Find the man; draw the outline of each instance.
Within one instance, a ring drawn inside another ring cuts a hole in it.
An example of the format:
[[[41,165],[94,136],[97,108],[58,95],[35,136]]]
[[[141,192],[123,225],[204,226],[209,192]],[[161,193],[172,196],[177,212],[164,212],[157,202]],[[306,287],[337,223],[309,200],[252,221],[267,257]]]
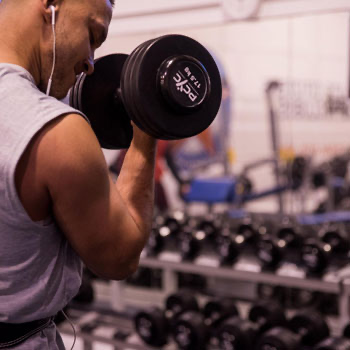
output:
[[[15,350],[65,349],[51,318],[67,304],[80,288],[82,262],[102,278],[123,279],[136,270],[141,252],[149,236],[153,206],[153,178],[156,141],[134,126],[134,137],[117,182],[113,183],[96,137],[84,115],[60,102],[81,72],[93,73],[94,50],[105,40],[112,15],[113,0],[3,0],[0,5],[0,248],[0,349],[9,345]]]

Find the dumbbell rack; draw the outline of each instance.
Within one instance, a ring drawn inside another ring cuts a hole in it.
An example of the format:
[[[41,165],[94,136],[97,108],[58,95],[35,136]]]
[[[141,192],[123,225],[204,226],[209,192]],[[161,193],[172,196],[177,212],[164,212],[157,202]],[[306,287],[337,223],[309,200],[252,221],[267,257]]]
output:
[[[73,321],[77,339],[81,342],[80,349],[87,350],[95,349],[94,344],[102,344],[108,346],[109,349],[120,350],[155,350],[155,348],[145,345],[133,331],[132,325],[129,318],[120,316],[121,315],[111,313],[108,315],[94,311],[91,311],[77,316],[76,314]],[[74,338],[74,333],[69,323],[65,321],[59,328],[60,333],[69,337],[69,341]],[[114,338],[113,335],[118,330],[125,330],[131,333],[125,340],[119,340]],[[84,326],[85,326],[94,322],[98,322],[102,325],[96,328],[95,332],[84,331]],[[166,350],[175,350],[174,345],[169,345],[163,349]],[[76,309],[73,313],[80,313]]]
[[[171,252],[163,252],[157,259],[153,258],[143,257],[140,262],[140,266],[155,269],[159,269],[162,271],[163,283],[163,287],[161,291],[157,293],[155,299],[162,301],[166,296],[178,290],[177,281],[177,273],[180,272],[200,275],[209,278],[221,279],[238,282],[263,283],[279,286],[295,288],[326,293],[332,293],[338,295],[339,325],[342,327],[348,323],[350,318],[350,266],[341,269],[324,275],[323,278],[313,278],[305,276],[305,272],[293,265],[284,264],[275,273],[261,271],[260,265],[256,261],[242,257],[233,267],[220,267],[218,259],[214,257],[200,256],[193,262],[182,262],[178,254]],[[122,310],[130,297],[130,302],[134,302],[138,296],[147,300],[147,293],[154,294],[153,290],[142,289],[142,293],[137,292],[137,288],[128,286],[122,282],[113,282],[114,300],[117,300],[114,305],[115,310]]]
[[[70,316],[74,324],[76,336],[80,344],[76,344],[78,349],[87,350],[97,349],[99,345],[112,350],[160,350],[160,347],[153,347],[143,343],[139,336],[134,332],[132,322],[129,316],[110,311],[109,312],[93,311],[85,312],[81,310],[72,308],[70,311]],[[67,343],[67,350],[69,344],[73,343],[74,335],[73,329],[68,322],[65,322],[59,326],[59,332],[63,335],[68,336]],[[113,335],[117,330],[127,331],[128,335],[124,340],[116,339]],[[177,350],[178,348],[174,342],[171,339],[168,344],[161,347],[162,350]],[[96,322],[99,326],[92,331],[84,330],[84,326],[91,324]],[[219,350],[216,346],[210,345],[207,350]]]
[[[140,266],[160,270],[162,274],[163,286],[161,290],[156,290],[130,286],[123,282],[112,281],[107,284],[111,292],[109,303],[114,311],[114,316],[106,316],[95,310],[84,314],[74,323],[77,327],[77,336],[82,342],[83,350],[92,350],[92,344],[100,343],[108,345],[113,349],[134,350],[154,350],[159,349],[145,345],[133,331],[132,324],[129,319],[117,316],[126,312],[130,306],[162,304],[166,296],[178,290],[177,281],[177,273],[181,272],[199,275],[208,278],[222,279],[234,282],[264,283],[272,285],[304,289],[314,291],[337,294],[338,298],[339,318],[339,327],[343,328],[349,321],[350,307],[350,267],[346,267],[338,271],[327,274],[321,279],[307,277],[300,269],[286,265],[282,267],[274,273],[261,271],[259,265],[256,261],[242,257],[233,267],[219,267],[219,261],[213,256],[200,256],[193,262],[184,262],[180,260],[180,255],[174,252],[163,252],[157,258],[141,257]],[[116,340],[109,333],[108,328],[101,332],[87,332],[82,329],[83,325],[96,319],[105,324],[109,324],[109,329],[125,328],[126,324],[131,336],[124,340]],[[64,323],[59,329],[62,334],[72,336],[73,333],[68,323]],[[176,346],[171,343],[161,350],[177,350]]]

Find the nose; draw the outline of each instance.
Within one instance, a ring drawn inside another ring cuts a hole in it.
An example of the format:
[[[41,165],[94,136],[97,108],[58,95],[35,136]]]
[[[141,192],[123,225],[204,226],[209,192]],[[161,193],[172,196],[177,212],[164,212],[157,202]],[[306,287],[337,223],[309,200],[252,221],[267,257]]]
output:
[[[93,57],[90,56],[88,59],[84,60],[83,65],[83,70],[85,74],[90,75],[94,72],[94,61]]]

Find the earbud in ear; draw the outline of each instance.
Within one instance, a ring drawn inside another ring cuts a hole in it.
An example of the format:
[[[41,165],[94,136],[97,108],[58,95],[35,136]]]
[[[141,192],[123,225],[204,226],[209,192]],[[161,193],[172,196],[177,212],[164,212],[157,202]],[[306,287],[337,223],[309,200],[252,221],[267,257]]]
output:
[[[52,5],[49,6],[49,7],[52,13],[52,25],[55,25],[55,7]]]

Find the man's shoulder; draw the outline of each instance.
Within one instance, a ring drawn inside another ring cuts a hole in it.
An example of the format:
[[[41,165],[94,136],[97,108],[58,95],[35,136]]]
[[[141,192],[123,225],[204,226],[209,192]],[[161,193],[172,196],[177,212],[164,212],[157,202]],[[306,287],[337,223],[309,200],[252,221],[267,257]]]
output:
[[[67,98],[62,101],[50,96],[48,96],[39,90],[29,72],[22,67],[12,64],[0,63],[0,108],[3,116],[6,117],[7,112],[12,118],[21,119],[24,123],[26,119],[34,124],[36,120],[43,122],[42,126],[51,120],[63,114],[79,114],[88,121],[87,117],[79,111],[71,107]]]

